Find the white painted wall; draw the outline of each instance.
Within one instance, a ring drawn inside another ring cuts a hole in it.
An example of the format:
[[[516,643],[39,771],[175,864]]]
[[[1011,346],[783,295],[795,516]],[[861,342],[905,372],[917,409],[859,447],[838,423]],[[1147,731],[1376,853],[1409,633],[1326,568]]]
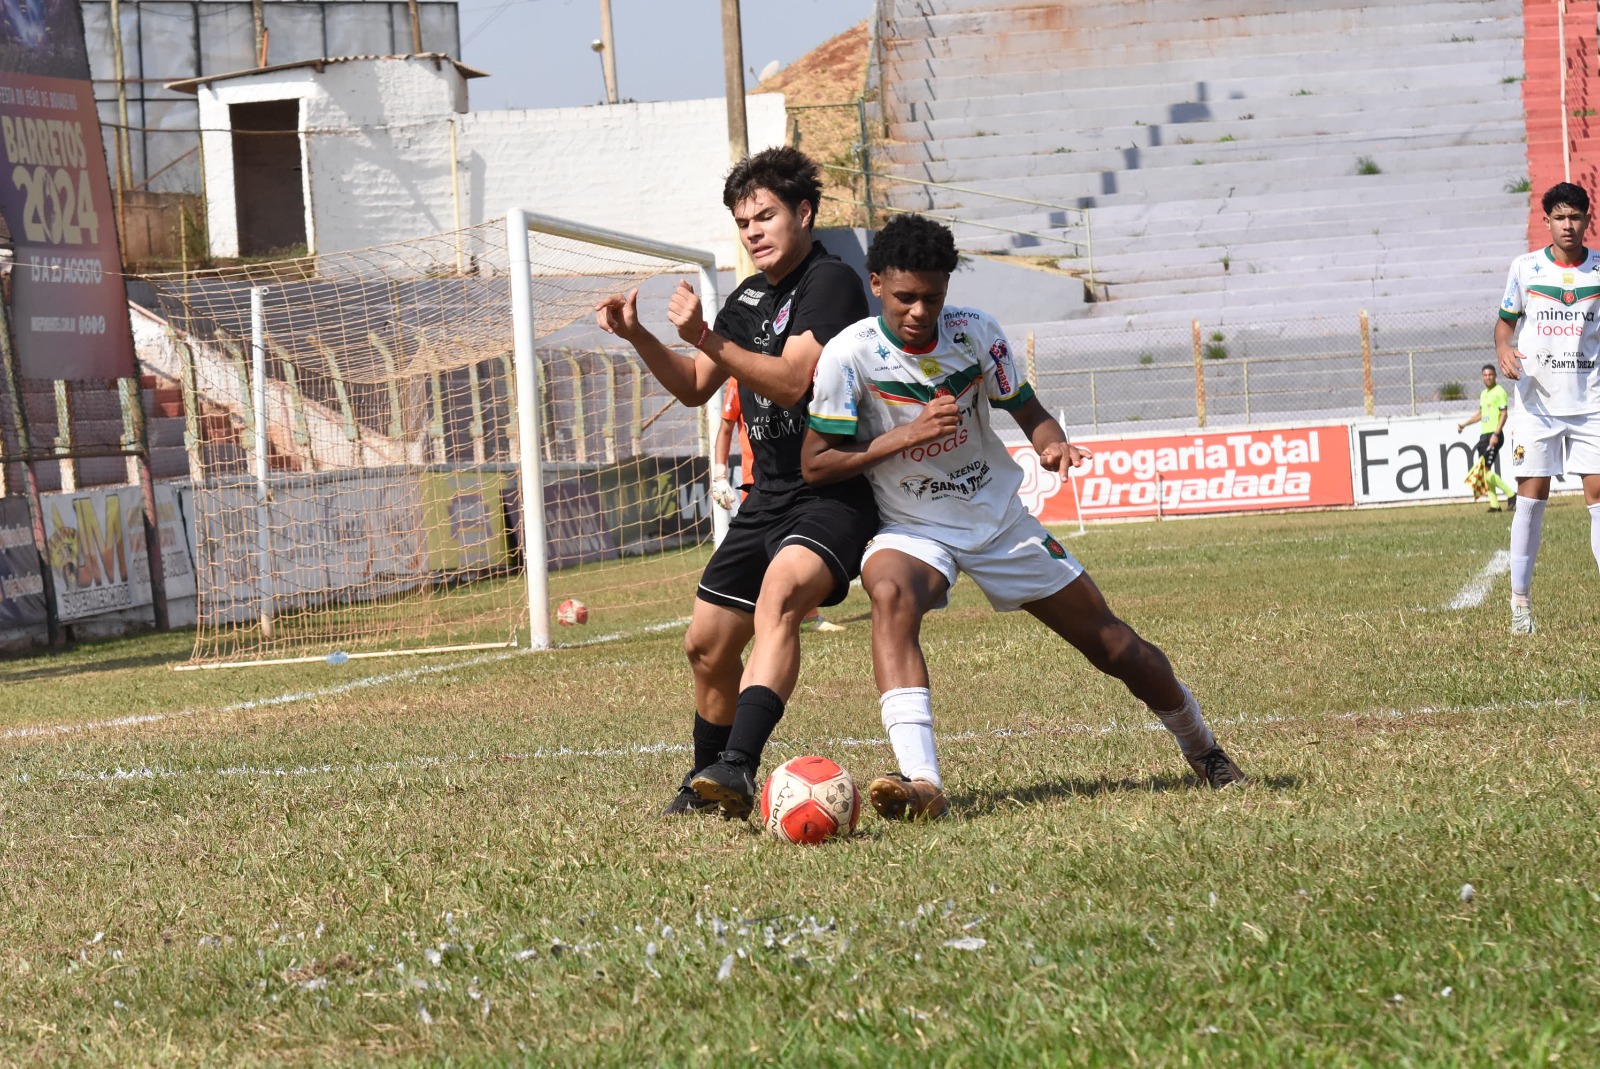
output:
[[[542,110],[466,111],[467,83],[455,67],[420,56],[328,63],[320,73],[311,68],[245,74],[200,86],[211,252],[220,258],[239,255],[229,104],[284,99],[300,99],[309,243],[314,252],[327,253],[401,241],[490,221],[516,207],[714,251],[722,265],[734,264],[735,236],[720,190],[729,165],[724,101],[719,99]],[[751,151],[784,143],[786,119],[782,95],[762,94],[746,99]]]

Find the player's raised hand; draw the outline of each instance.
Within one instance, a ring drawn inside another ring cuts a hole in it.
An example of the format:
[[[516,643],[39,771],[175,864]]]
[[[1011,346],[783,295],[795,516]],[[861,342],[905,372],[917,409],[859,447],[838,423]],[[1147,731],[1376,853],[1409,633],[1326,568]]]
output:
[[[687,281],[680,280],[670,299],[668,307],[668,319],[677,328],[680,339],[697,346],[702,339],[706,328],[701,300]]]
[[[1092,454],[1091,450],[1068,443],[1050,443],[1038,452],[1041,467],[1048,471],[1055,472],[1062,471],[1069,468],[1083,465]]]
[[[906,427],[912,439],[907,446],[922,445],[943,439],[954,433],[959,426],[961,418],[955,397],[949,390],[941,387],[937,390],[933,399],[924,406],[923,410],[913,422]]]
[[[1509,346],[1496,347],[1497,360],[1501,373],[1511,380],[1520,381],[1521,376],[1520,372],[1522,363],[1525,358],[1518,350]]]
[[[637,305],[638,289],[634,288],[626,294],[616,294],[600,302],[595,308],[597,325],[606,332],[630,341],[640,333]]]

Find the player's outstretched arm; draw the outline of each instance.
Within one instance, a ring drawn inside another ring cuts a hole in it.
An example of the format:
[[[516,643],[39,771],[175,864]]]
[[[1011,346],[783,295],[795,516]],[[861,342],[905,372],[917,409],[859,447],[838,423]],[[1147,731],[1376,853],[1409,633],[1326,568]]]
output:
[[[595,309],[597,325],[603,330],[628,342],[642,358],[651,372],[673,396],[686,405],[696,407],[705,403],[728,375],[703,354],[688,359],[671,351],[639,321],[637,306],[638,288],[625,294],[616,294],[600,302]]]
[[[700,298],[688,282],[681,280],[669,303],[668,317],[677,329],[680,338],[697,349],[725,374],[743,381],[754,391],[783,407],[790,407],[806,396],[823,346],[809,330],[788,338],[778,359],[749,351],[717,334],[708,327]]]
[[[821,432],[813,427],[808,429],[802,445],[802,475],[808,483],[820,486],[838,482],[862,473],[879,462],[902,451],[943,439],[955,433],[961,421],[955,399],[948,391],[940,390],[913,422],[899,426],[870,440],[860,441],[851,436]]]
[[[1521,367],[1524,356],[1511,345],[1516,326],[1503,318],[1497,318],[1494,331],[1495,347],[1497,360],[1501,373],[1511,380],[1519,381],[1521,377]]]
[[[1071,444],[1063,428],[1048,412],[1035,396],[1031,398],[1011,414],[1039,455],[1041,467],[1053,472],[1080,465],[1092,454],[1090,450]]]

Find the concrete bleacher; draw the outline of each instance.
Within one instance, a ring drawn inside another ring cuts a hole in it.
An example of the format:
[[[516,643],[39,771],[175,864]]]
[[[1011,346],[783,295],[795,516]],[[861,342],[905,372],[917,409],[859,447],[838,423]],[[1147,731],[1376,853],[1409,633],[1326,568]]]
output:
[[[1052,258],[1082,274],[1088,267],[1076,208],[1091,213],[1096,303],[1083,306],[1082,317],[1157,326],[1196,318],[1221,324],[1423,306],[1493,308],[1510,259],[1525,248],[1528,194],[1514,191],[1528,173],[1522,90],[1524,20],[1519,0],[1074,0],[886,0],[882,10],[880,78],[890,141],[878,166],[897,176],[956,188],[891,185],[892,203],[958,217],[958,241],[967,250]]]

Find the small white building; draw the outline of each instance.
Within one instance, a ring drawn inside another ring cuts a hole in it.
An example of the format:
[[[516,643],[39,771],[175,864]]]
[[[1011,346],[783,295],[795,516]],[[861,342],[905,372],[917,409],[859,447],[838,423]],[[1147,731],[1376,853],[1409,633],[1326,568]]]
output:
[[[441,54],[333,58],[279,65],[171,83],[171,89],[198,94],[211,254],[218,257],[267,255],[292,249],[328,254],[450,231],[495,219],[516,207],[712,251],[725,266],[734,264],[735,236],[720,190],[729,163],[725,103],[719,99],[538,110],[468,111],[468,82],[482,73]],[[787,124],[781,94],[760,94],[746,99],[751,151],[783,143]]]

